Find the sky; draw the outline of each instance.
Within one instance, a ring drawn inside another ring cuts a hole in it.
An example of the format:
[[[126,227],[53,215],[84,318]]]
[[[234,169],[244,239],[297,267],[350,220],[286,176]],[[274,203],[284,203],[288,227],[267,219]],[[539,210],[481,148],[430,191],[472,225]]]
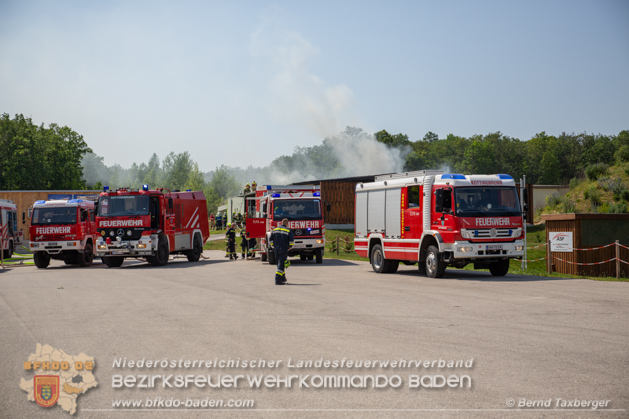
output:
[[[629,0],[430,1],[352,1],[348,0],[288,1],[48,1],[0,0],[0,113],[23,114],[37,124],[67,126],[76,131],[108,166],[147,162],[154,152],[162,159],[169,153],[188,151],[204,172],[224,164],[231,167],[265,167],[280,155],[290,155],[296,147],[312,147],[352,126],[372,134],[383,129],[419,141],[429,130],[444,139],[449,133],[466,137],[498,132],[524,141],[543,131],[551,135],[586,132],[615,135],[629,127]]]

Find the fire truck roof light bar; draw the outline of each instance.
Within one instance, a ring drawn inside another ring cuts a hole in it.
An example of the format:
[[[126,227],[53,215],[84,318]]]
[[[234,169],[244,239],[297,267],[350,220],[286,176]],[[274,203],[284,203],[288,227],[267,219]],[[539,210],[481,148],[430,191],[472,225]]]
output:
[[[320,196],[320,192],[314,192],[313,194],[313,198],[314,197]]]
[[[82,203],[84,202],[83,199],[72,199],[67,202],[69,203]]]
[[[513,180],[513,177],[507,174],[499,174],[497,175],[500,179],[509,180]]]
[[[280,194],[278,193],[274,193],[273,192],[272,197],[277,198],[281,197],[280,196]]]
[[[148,184],[143,184],[142,189],[144,191],[148,191],[149,189]]]
[[[45,200],[38,200],[34,203],[37,204],[44,204],[45,202]]]
[[[461,174],[443,174],[441,177],[442,181],[444,179],[455,179],[464,180],[465,178],[465,176]]]
[[[106,192],[109,190],[109,186],[104,186],[103,191]]]

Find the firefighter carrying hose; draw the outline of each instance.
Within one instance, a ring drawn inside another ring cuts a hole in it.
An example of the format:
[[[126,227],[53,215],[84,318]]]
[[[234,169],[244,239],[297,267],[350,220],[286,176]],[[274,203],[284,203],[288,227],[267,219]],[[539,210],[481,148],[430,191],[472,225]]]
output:
[[[273,248],[277,262],[277,269],[275,277],[275,285],[284,285],[287,281],[285,271],[290,265],[290,263],[287,259],[289,250],[294,244],[294,234],[287,228],[288,224],[288,219],[284,218],[281,225],[274,229],[270,237],[270,244]]]

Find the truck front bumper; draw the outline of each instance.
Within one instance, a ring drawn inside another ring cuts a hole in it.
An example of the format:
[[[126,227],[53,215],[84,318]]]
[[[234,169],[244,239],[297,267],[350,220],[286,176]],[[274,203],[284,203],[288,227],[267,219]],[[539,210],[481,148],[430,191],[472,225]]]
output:
[[[121,241],[113,241],[109,245],[105,241],[99,240],[96,245],[95,254],[96,257],[118,256],[131,257],[145,257],[154,255],[156,249],[153,249],[153,244],[157,242],[149,238],[148,239]]]
[[[80,240],[72,240],[70,241],[39,242],[29,242],[29,248],[31,252],[40,251],[44,251],[50,254],[58,254],[64,251],[72,250],[82,252],[84,248]]]
[[[452,252],[452,258],[457,259],[489,259],[498,257],[505,258],[503,257],[516,258],[524,256],[524,242],[521,240],[517,240],[513,242],[480,243],[462,242],[454,242],[449,249],[444,249],[447,251]]]
[[[318,249],[323,249],[325,246],[325,239],[321,238],[314,238],[310,239],[300,238],[295,238],[293,247],[289,251],[289,255],[313,253]]]

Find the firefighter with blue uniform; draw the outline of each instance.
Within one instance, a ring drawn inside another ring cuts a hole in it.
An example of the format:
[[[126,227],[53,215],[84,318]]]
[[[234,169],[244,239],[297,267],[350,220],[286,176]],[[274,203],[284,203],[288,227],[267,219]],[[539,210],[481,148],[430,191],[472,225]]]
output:
[[[289,250],[294,244],[294,236],[288,227],[288,219],[284,218],[281,225],[274,229],[270,237],[270,244],[273,248],[273,249],[277,263],[277,268],[275,276],[275,285],[283,285],[287,282],[285,272],[290,263],[287,259]]]

